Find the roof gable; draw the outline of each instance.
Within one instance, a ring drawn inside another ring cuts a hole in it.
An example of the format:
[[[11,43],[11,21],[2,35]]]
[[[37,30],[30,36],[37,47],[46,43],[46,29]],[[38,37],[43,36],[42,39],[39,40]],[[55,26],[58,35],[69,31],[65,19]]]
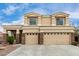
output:
[[[32,12],[30,13],[24,15],[26,16],[41,16],[41,15],[37,13]]]
[[[62,12],[58,12],[54,14],[51,15],[54,16],[65,16],[65,17],[69,16],[69,14]]]

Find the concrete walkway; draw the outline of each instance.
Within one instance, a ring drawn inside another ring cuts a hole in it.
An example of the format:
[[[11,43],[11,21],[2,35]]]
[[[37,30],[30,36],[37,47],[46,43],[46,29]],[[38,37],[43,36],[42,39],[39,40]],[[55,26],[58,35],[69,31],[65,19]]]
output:
[[[22,46],[9,54],[6,56],[79,56],[79,47],[74,46],[70,45],[30,45],[32,46],[26,45],[24,45]]]

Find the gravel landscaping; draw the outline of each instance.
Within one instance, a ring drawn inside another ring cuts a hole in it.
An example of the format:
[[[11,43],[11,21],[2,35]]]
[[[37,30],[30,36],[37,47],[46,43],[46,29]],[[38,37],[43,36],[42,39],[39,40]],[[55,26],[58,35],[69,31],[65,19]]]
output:
[[[79,56],[79,47],[70,45],[23,45],[14,51],[8,54],[7,56]]]
[[[21,46],[20,44],[15,44],[13,45],[8,45],[4,46],[0,45],[0,56],[4,56],[8,54]]]

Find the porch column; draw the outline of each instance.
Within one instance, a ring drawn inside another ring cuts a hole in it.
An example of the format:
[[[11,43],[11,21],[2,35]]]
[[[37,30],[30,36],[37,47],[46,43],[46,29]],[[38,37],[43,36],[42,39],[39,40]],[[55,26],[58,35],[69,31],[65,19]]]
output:
[[[19,29],[17,29],[16,32],[16,43],[19,43]]]
[[[73,33],[71,33],[71,43],[74,42],[75,38],[74,40],[75,37],[75,34]]]
[[[66,17],[66,26],[69,26],[69,17]]]
[[[28,19],[26,15],[24,18],[24,25],[27,26],[28,26]]]
[[[25,44],[25,33],[22,33],[22,42],[21,40],[22,44]]]
[[[24,44],[25,44],[25,36],[26,34],[24,30],[22,32],[22,39],[21,43]]]
[[[38,44],[40,44],[40,33],[38,33]]]
[[[50,22],[52,22],[52,26],[56,26],[56,19],[53,15],[52,17],[52,21]]]
[[[70,35],[69,40],[69,44],[71,44],[73,40],[73,36],[72,33],[69,33],[69,37]]]
[[[43,33],[38,33],[38,44],[43,44]]]

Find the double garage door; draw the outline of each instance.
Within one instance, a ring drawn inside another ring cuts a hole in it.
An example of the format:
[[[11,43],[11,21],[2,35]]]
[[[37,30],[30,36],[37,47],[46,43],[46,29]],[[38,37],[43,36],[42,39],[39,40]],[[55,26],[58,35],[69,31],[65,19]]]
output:
[[[42,43],[42,44],[46,45],[53,44],[70,44],[70,40],[71,36],[67,33],[62,34],[64,33],[41,33],[39,38],[39,34],[37,33],[27,33],[29,34],[25,34],[25,44],[28,45],[35,45],[40,43],[41,41]],[[42,35],[41,36],[41,34],[42,34]]]

